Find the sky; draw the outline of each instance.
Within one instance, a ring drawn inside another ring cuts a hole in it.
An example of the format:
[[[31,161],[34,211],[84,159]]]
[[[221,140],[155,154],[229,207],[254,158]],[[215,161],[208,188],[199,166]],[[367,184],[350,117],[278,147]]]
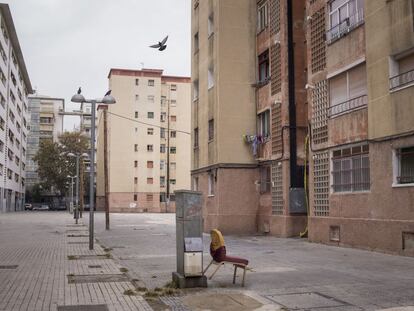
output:
[[[38,94],[61,98],[65,98],[66,111],[79,109],[79,105],[69,101],[80,85],[86,98],[98,98],[104,95],[108,87],[108,75],[110,68],[119,68],[134,69],[149,68],[164,69],[164,74],[171,75],[190,76],[191,6],[190,0],[12,0],[4,2],[9,4],[32,85]],[[147,47],[162,40],[168,34],[167,50],[161,52]],[[72,130],[80,122],[78,117],[65,117],[65,130]]]

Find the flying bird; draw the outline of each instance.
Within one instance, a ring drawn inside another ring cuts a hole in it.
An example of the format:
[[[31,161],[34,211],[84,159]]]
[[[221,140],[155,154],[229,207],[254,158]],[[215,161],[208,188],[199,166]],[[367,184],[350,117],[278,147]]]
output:
[[[109,92],[108,90],[104,96],[107,96],[111,94],[111,90],[109,90]]]
[[[153,45],[149,46],[152,48],[156,48],[160,51],[162,51],[166,49],[167,47],[168,46],[164,43],[166,43],[168,39],[168,36],[166,36],[162,41],[158,42],[158,44]]]
[[[80,86],[77,92],[77,94],[81,94],[81,88]]]

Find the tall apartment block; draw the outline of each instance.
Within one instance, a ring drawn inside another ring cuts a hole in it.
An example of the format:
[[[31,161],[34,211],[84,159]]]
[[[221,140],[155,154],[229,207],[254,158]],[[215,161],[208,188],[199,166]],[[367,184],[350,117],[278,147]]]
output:
[[[303,26],[305,1],[222,1],[192,1],[192,46],[193,119],[192,126],[194,147],[192,165],[193,189],[202,191],[204,195],[205,230],[216,228],[228,233],[241,233],[262,231],[283,236],[297,235],[306,228],[306,209],[304,203],[303,167],[304,163],[304,138],[306,134],[306,120],[305,63],[304,59],[305,39]]]
[[[120,69],[111,69],[109,75],[109,87],[117,101],[115,105],[109,105],[107,110],[108,120],[107,124],[108,128],[109,205],[110,212],[158,212],[173,211],[175,207],[174,196],[174,189],[190,189],[190,170],[191,156],[190,143],[191,139],[190,122],[190,99],[191,87],[190,78],[163,75],[163,70],[151,69],[134,70]],[[97,207],[101,209],[104,205],[104,137],[103,112],[100,108],[99,115],[97,154]]]
[[[311,88],[308,93],[309,108],[309,118],[311,125],[310,201],[309,236],[311,241],[353,246],[409,255],[414,255],[414,114],[413,106],[414,62],[413,2],[402,0],[389,1],[367,0],[340,0],[328,1],[316,0],[309,2],[307,7],[308,77]]]
[[[27,95],[33,92],[19,43],[10,10],[8,4],[0,4],[0,25],[1,29],[0,36],[0,112],[0,174],[2,177],[0,180],[0,212],[23,210],[25,190],[26,149],[29,117]]]
[[[26,189],[31,189],[36,184],[40,182],[37,171],[38,167],[36,162],[33,159],[39,150],[40,144],[42,140],[50,140],[54,142],[58,142],[58,138],[63,132],[63,113],[65,109],[65,100],[62,98],[54,98],[46,96],[34,95],[36,96],[30,96],[28,100],[29,105],[28,109],[30,114],[29,123],[30,128],[28,134],[27,144],[26,183]]]

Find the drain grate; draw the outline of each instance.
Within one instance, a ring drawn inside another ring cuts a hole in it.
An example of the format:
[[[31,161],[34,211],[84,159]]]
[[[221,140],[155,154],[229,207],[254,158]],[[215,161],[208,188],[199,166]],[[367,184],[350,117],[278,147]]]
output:
[[[345,302],[336,299],[332,297],[328,296],[315,292],[306,292],[304,293],[291,293],[287,294],[269,295],[265,297],[269,299],[278,304],[291,310],[305,309],[322,308],[338,307],[345,306],[349,306],[349,304]]]
[[[0,270],[10,270],[17,269],[18,267],[18,265],[0,265]]]
[[[81,305],[63,306],[59,306],[57,307],[57,311],[109,311],[109,310],[106,304],[101,304],[99,305]]]
[[[68,244],[89,244],[89,242],[87,241],[71,241],[73,242],[68,242]]]
[[[102,268],[102,266],[100,265],[88,265],[88,268]]]
[[[105,254],[103,255],[68,255],[68,259],[71,260],[88,260],[105,259],[110,259],[112,258],[110,254]]]
[[[67,237],[89,237],[89,235],[74,234],[68,234]]]
[[[127,282],[129,281],[127,276],[123,274],[93,274],[89,275],[68,275],[68,283],[71,284],[94,283],[111,282]]]

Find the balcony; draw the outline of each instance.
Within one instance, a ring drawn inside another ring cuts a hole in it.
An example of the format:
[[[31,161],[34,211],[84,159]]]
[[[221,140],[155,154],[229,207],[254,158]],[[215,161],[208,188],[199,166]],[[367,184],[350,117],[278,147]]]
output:
[[[413,70],[406,72],[390,78],[390,90],[392,91],[406,86],[414,83],[414,70]]]
[[[351,99],[341,103],[335,105],[328,108],[328,114],[329,118],[333,118],[338,116],[367,106],[368,100],[368,96],[366,95],[362,95],[362,96]]]
[[[357,13],[353,15],[346,18],[341,22],[327,31],[326,36],[327,43],[330,44],[338,40],[342,37],[346,35],[354,29],[363,24],[364,22],[364,11],[365,10],[361,9],[355,12]]]

